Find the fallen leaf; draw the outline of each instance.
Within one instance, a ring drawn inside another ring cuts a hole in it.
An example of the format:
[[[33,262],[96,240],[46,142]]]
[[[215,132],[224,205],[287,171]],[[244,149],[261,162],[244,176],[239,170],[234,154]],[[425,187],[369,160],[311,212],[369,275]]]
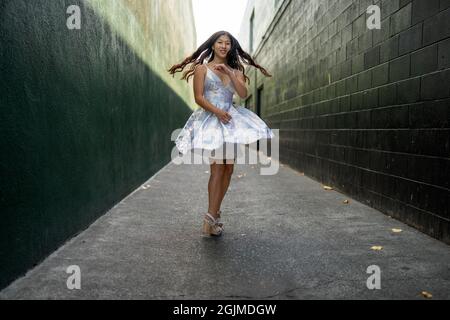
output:
[[[348,204],[350,202],[346,199],[342,201],[344,202],[342,203]]]
[[[432,294],[426,291],[422,291],[421,294],[426,298],[432,298]]]
[[[371,248],[372,250],[376,250],[377,251],[382,250],[383,247],[381,246],[372,246]]]
[[[332,190],[333,188],[329,186],[325,186],[324,184],[323,188],[326,190]]]
[[[402,229],[398,229],[394,228],[391,230],[395,233],[403,232],[402,231]]]

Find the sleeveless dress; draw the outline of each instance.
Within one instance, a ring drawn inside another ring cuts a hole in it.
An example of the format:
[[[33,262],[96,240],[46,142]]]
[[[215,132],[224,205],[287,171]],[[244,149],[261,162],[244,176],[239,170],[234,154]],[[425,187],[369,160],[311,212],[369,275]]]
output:
[[[182,154],[186,154],[191,150],[207,150],[211,153],[210,159],[236,159],[236,149],[237,144],[249,144],[261,139],[270,139],[275,136],[273,132],[260,117],[250,110],[242,106],[235,106],[232,101],[235,89],[231,81],[225,86],[219,76],[206,65],[207,71],[205,78],[203,94],[206,100],[215,106],[228,112],[232,119],[226,124],[220,121],[218,117],[213,113],[204,109],[201,107],[193,112],[175,140],[176,147]],[[228,148],[234,149],[234,152],[227,151]]]

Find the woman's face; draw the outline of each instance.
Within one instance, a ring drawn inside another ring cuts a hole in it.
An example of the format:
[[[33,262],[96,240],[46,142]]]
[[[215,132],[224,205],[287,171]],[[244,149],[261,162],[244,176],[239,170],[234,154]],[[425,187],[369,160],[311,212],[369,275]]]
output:
[[[231,42],[230,38],[226,35],[221,35],[216,41],[213,48],[216,55],[220,57],[225,58],[230,50],[231,48]]]

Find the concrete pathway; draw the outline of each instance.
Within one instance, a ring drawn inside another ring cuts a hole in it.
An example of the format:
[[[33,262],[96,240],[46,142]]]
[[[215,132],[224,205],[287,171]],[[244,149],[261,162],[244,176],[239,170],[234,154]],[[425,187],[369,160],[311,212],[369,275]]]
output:
[[[230,187],[222,206],[225,234],[219,238],[201,238],[200,233],[202,218],[207,206],[208,165],[177,165],[169,163],[151,179],[103,216],[82,233],[69,241],[35,268],[0,292],[1,299],[425,299],[420,292],[427,291],[433,295],[432,299],[450,299],[450,250],[449,246],[344,195],[334,190],[324,190],[321,184],[286,166],[282,166],[276,176],[259,175],[260,165],[236,165]],[[65,270],[72,265],[79,265],[81,274],[81,289],[68,290],[66,283],[69,276]],[[368,290],[366,283],[368,277],[367,268],[372,265],[379,266],[381,273],[381,289]],[[372,250],[371,246],[382,246],[382,250]],[[402,229],[399,233],[392,232],[393,228]]]

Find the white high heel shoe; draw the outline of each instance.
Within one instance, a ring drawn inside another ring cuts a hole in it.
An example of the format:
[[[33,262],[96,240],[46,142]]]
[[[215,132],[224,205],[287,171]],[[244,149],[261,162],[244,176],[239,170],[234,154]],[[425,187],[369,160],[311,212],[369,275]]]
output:
[[[209,213],[206,213],[203,221],[202,234],[205,236],[219,236],[221,235],[223,231],[222,227],[219,226],[216,219],[208,212]]]

